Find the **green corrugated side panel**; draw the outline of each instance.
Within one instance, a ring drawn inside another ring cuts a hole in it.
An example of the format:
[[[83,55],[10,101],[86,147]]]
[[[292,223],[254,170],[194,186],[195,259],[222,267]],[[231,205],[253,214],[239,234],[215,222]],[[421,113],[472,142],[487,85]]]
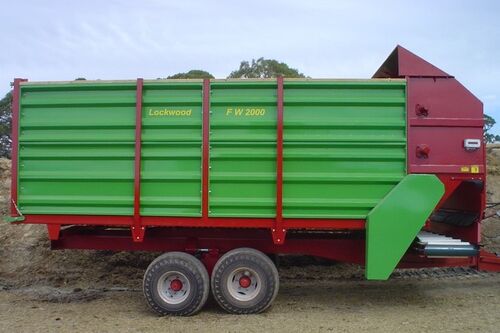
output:
[[[319,81],[284,81],[284,187],[283,191],[284,217],[293,218],[365,218],[368,213],[406,174],[406,146],[405,81],[353,80]]]
[[[287,81],[285,85],[284,170],[284,216],[291,217],[363,218],[405,174],[404,81]],[[77,83],[23,84],[21,91],[19,198],[21,210],[26,214],[88,214],[131,215],[133,210],[134,143],[135,133],[135,82],[105,82]],[[275,217],[276,174],[276,81],[244,81],[216,81],[211,84],[210,155],[210,216]],[[168,216],[200,216],[201,198],[201,161],[202,81],[182,82],[160,81],[145,81],[143,98],[142,169],[141,213],[145,215]],[[168,116],[159,111],[171,111]]]
[[[131,215],[133,211],[133,198],[136,83],[62,83],[22,86],[20,133],[20,207],[24,214],[80,214]],[[145,215],[168,216],[200,216],[201,202],[201,124],[202,82],[153,81],[144,83],[143,104],[141,213]]]
[[[405,81],[345,80],[320,81],[308,80],[297,81],[285,80],[284,123],[284,216],[291,218],[365,218],[368,213],[405,175],[406,158]],[[213,82],[211,87],[210,216],[255,217],[275,217],[276,141],[276,83],[272,81],[250,81]],[[265,109],[265,115],[256,112],[252,115],[252,110]]]
[[[19,208],[25,214],[84,214],[127,215],[132,214],[135,111],[135,82],[123,82],[121,83],[78,83],[30,84],[21,86],[20,116],[19,193]]]
[[[145,216],[201,216],[201,180],[202,136],[202,82],[191,82],[157,81],[157,82],[144,82],[143,93],[142,154],[141,171],[141,214]]]
[[[216,217],[275,217],[276,189],[276,81],[219,81],[211,83],[210,154],[210,186],[209,215]]]
[[[401,259],[432,212],[444,193],[444,185],[435,175],[419,174],[409,174],[368,214],[366,230],[366,278],[372,280],[384,280],[388,278]]]

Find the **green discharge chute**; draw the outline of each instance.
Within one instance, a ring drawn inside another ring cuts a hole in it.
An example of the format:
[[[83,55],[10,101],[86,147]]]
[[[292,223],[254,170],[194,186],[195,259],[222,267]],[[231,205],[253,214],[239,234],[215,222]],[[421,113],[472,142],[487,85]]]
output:
[[[397,186],[393,188],[385,198],[368,214],[366,232],[366,278],[370,280],[387,280],[432,212],[444,193],[444,185],[435,175],[419,174],[411,174],[406,176]]]

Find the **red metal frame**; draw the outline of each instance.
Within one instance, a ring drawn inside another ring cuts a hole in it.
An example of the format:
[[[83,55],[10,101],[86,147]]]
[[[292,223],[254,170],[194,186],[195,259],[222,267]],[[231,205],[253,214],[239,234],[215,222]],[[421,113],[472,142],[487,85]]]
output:
[[[203,139],[202,150],[202,216],[204,219],[208,219],[209,209],[209,195],[209,163],[210,155],[209,157],[210,143],[210,79],[206,78],[203,81],[203,107],[202,112],[203,114],[202,119],[203,123],[202,128],[202,137]]]
[[[346,233],[341,232],[308,234],[302,233],[289,233],[287,240],[284,244],[276,244],[266,229],[214,228],[148,228],[148,236],[146,241],[140,243],[132,241],[126,229],[88,228],[75,226],[61,230],[61,236],[56,240],[52,240],[51,245],[52,249],[89,249],[123,251],[156,251],[160,252],[181,251],[200,255],[209,272],[221,254],[239,247],[250,247],[269,254],[297,254],[314,256],[342,262],[346,262],[365,265],[365,242],[362,231],[355,233],[350,232]],[[481,257],[459,258],[428,258],[410,250],[396,267],[404,268],[447,267],[478,267],[482,270],[498,271],[500,267],[500,258],[481,250]]]
[[[283,85],[284,81],[282,76],[277,76],[277,135],[276,158],[276,217],[275,224],[272,230],[273,240],[276,244],[283,244],[285,240],[286,230],[283,225],[283,152],[283,114],[284,92]]]
[[[260,228],[271,229],[275,226],[275,219],[271,218],[218,218],[212,217],[207,219],[200,217],[166,217],[142,216],[141,219],[142,226],[149,227],[155,226],[172,227],[218,227],[258,229]],[[40,224],[75,225],[115,226],[124,227],[133,225],[134,221],[134,216],[98,215],[41,215],[31,214],[26,216],[23,223]],[[283,225],[285,229],[346,230],[363,230],[365,227],[365,220],[359,219],[289,219],[283,218]]]
[[[18,197],[18,163],[19,141],[19,124],[20,102],[20,86],[21,82],[28,81],[25,79],[15,78],[13,84],[12,111],[12,134],[11,138],[12,142],[11,150],[12,148],[11,159],[12,162],[11,169],[11,216],[19,216],[17,207]]]
[[[212,249],[218,249],[211,254],[218,257],[218,253],[223,253],[238,247],[249,247],[257,249],[265,253],[301,254],[318,256],[336,260],[364,264],[364,239],[361,234],[354,238],[350,234],[340,233],[319,233],[314,235],[301,233],[290,235],[284,244],[275,244],[269,232],[263,229],[217,228],[149,228],[147,240],[141,243],[133,242],[126,229],[115,229],[97,228],[90,230],[84,227],[72,227],[61,230],[61,237],[51,243],[53,249],[96,249],[122,251],[183,251],[191,253],[202,252],[208,252]]]
[[[477,265],[477,269],[480,270],[487,271],[500,272],[500,257],[499,257],[494,254],[486,252],[488,251],[481,250],[479,255],[478,256]]]
[[[145,227],[141,225],[140,205],[141,185],[141,158],[142,136],[142,109],[143,87],[143,79],[138,77],[136,85],[136,111],[135,134],[135,149],[134,172],[134,219],[132,229],[133,240],[139,242],[143,241],[144,235]]]

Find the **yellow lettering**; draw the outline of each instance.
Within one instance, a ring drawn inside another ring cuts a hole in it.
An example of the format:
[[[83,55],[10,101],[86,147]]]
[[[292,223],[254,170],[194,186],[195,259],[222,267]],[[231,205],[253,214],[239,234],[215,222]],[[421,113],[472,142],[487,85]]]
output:
[[[157,109],[149,108],[148,111],[148,115],[151,116],[155,117],[164,116],[191,116],[192,114],[192,109]]]
[[[231,107],[227,107],[225,111],[225,115],[228,116],[234,116],[241,117],[239,116],[250,117],[261,117],[265,115],[266,113],[266,109],[264,108],[249,108]]]

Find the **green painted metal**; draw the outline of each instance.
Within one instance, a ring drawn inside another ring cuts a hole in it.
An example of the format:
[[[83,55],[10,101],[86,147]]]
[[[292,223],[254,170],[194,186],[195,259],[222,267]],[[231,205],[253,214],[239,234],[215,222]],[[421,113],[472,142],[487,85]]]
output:
[[[283,216],[290,218],[365,218],[368,213],[405,175],[406,158],[405,81],[356,80],[316,81],[310,80],[292,81],[286,80],[284,88],[284,186],[283,193],[284,209]],[[210,202],[210,216],[231,217],[275,217],[276,141],[276,83],[272,81],[223,81],[212,83],[211,105]]]
[[[24,214],[72,214],[133,215],[134,146],[135,134],[135,82],[100,82],[72,83],[32,84],[22,85],[20,119],[19,207]],[[141,215],[199,216],[201,203],[201,82],[149,81],[144,84],[143,107]]]
[[[25,217],[23,216],[11,217],[13,216],[2,216],[3,220],[8,223],[16,223],[25,221]]]
[[[388,278],[423,226],[444,193],[444,185],[435,175],[417,174],[409,174],[368,214],[366,230],[366,278],[372,280],[384,280]]]
[[[141,167],[141,215],[148,216],[201,216],[201,178],[202,138],[202,82],[145,81],[143,91],[142,158]]]
[[[285,80],[284,101],[284,161],[283,216],[289,218],[364,218],[406,174],[405,80]],[[21,85],[19,189],[19,208],[25,214],[78,214],[133,215],[134,142],[135,138],[135,81],[112,82],[29,83]],[[216,80],[211,83],[210,110],[210,171],[209,217],[274,217],[276,194],[276,153],[277,85],[275,80]],[[202,80],[186,81],[157,80],[144,82],[143,97],[141,187],[141,214],[149,216],[201,216]]]
[[[24,214],[82,214],[131,215],[133,208],[133,174],[134,152],[135,104],[135,82],[107,83],[77,83],[31,84],[21,86],[20,112],[19,161],[19,209]]]
[[[218,81],[212,83],[211,90],[210,141],[209,216],[222,217],[275,217],[276,189],[276,104],[276,92],[277,86],[275,81]]]
[[[405,81],[347,80],[336,81],[285,81],[284,89],[284,207],[283,216],[290,218],[365,218],[368,213],[406,174],[406,144]]]

